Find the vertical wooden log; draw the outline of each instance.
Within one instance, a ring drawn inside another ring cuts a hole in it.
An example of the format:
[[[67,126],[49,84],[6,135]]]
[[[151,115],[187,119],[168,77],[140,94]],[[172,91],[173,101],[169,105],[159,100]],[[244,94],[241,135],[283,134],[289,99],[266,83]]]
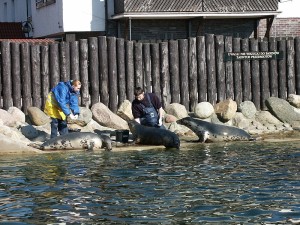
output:
[[[81,39],[80,42],[80,50],[79,54],[80,64],[80,79],[82,84],[81,89],[81,105],[85,107],[89,107],[89,88],[88,69],[88,44],[87,39]]]
[[[104,36],[100,36],[99,38],[98,36],[99,50],[99,62],[100,70],[99,68],[100,76],[100,82],[99,80],[100,86],[100,101],[106,106],[108,106],[109,102],[108,79],[108,64],[107,57],[108,59],[107,52],[107,44],[106,37]]]
[[[292,39],[288,40],[287,41],[287,86],[288,84],[287,94],[296,94],[296,88],[295,69],[295,57],[294,40]]]
[[[258,110],[261,108],[261,98],[260,79],[260,73],[259,60],[252,60],[251,63],[251,70],[252,78],[251,76],[252,94],[252,101]],[[251,38],[250,41],[250,51],[253,52],[257,52],[259,51],[258,44],[258,40],[253,38]]]
[[[3,109],[8,111],[9,107],[13,106],[12,94],[12,90],[11,71],[11,61],[10,42],[4,41],[2,42],[1,43],[1,50],[2,66],[3,64],[2,71],[3,93]]]
[[[270,96],[270,89],[269,68],[268,59],[264,59],[260,61],[261,81],[261,105],[260,109],[263,110],[267,110],[267,108],[265,104],[265,102]],[[268,43],[267,41],[264,41],[260,42],[260,51],[265,52],[269,51],[268,47]]]
[[[242,101],[243,92],[242,85],[242,75],[241,77],[242,71],[241,66],[241,62],[237,60],[233,62],[234,76],[234,86],[235,84],[234,93],[234,98],[238,106]],[[241,50],[241,39],[239,38],[234,38],[233,41],[233,52],[240,52]]]
[[[198,89],[197,78],[197,65],[196,46],[196,38],[189,38],[189,89],[190,101],[190,105],[189,107],[190,111],[194,112],[194,110],[198,102],[198,92],[197,87]]]
[[[176,40],[172,40],[170,41],[169,42],[169,46],[170,66],[170,81],[171,99],[171,103],[180,103],[180,90],[179,71],[179,56],[178,41]]]
[[[50,64],[49,62],[50,68],[50,87],[51,89],[57,85],[60,80],[60,74],[59,63],[59,59],[58,44],[54,43],[49,46],[50,48]]]
[[[278,80],[277,59],[272,59],[269,61],[270,79],[270,95],[273,97],[278,97]],[[269,38],[269,50],[272,52],[276,52],[277,50],[277,41],[274,37],[270,37],[272,38]]]
[[[144,88],[143,76],[143,72],[142,55],[142,43],[138,42],[134,43],[134,58],[135,76],[135,87],[139,87]]]
[[[38,45],[32,45],[30,49],[31,49],[31,71],[32,77],[31,75],[32,85],[32,94],[32,105],[36,107],[41,108],[42,107],[41,90],[41,72],[40,67],[41,69],[40,58],[40,46]]]
[[[117,71],[116,52],[116,38],[114,37],[108,37],[107,39],[108,59],[109,64],[108,65],[109,88],[109,107],[112,112],[116,113],[117,111],[118,106],[117,91]]]
[[[66,67],[70,66],[68,64],[67,54],[67,51],[69,51],[69,44],[66,42],[60,42],[59,45],[60,67],[60,81],[68,81],[70,79],[70,75],[68,73],[69,69]]]
[[[118,71],[117,75],[118,87],[118,107],[125,101],[126,97],[126,88],[125,69],[125,50],[124,39],[122,38],[117,38],[117,67]]]
[[[44,108],[47,97],[48,94],[50,90],[49,73],[49,49],[48,45],[44,45],[40,47],[41,53],[41,75],[42,93],[42,108]]]
[[[234,88],[233,71],[233,65],[232,61],[228,61],[226,62],[225,63],[225,74],[226,92],[226,98],[229,98],[234,99]],[[229,52],[229,53],[233,51],[233,40],[231,36],[226,36],[225,39],[225,52]]]
[[[79,60],[79,46],[78,41],[74,41],[76,42],[71,42],[69,43],[70,47],[70,79],[73,80],[78,80],[80,79]]]
[[[286,50],[286,40],[280,40],[278,44],[278,49],[283,52],[283,59],[278,61],[278,76],[279,90],[278,97],[284,99],[288,98],[287,97],[286,93],[287,91],[287,85],[286,87],[287,80],[286,65],[287,61],[286,59],[287,55]]]
[[[169,63],[169,59],[168,58],[169,54],[168,47],[168,42],[161,42],[160,45],[160,49],[161,67],[161,91],[162,89],[161,97],[163,109],[164,108],[171,102],[170,85]]]
[[[300,93],[300,37],[296,37],[295,40],[295,70],[296,86],[296,94],[299,95]]]
[[[31,82],[30,60],[30,53],[29,44],[27,43],[22,43],[21,46],[21,70],[22,90],[22,111],[26,114],[27,114],[27,110],[31,105],[31,93],[32,89]]]
[[[217,100],[218,102],[222,101],[226,99],[226,81],[225,77],[224,58],[224,36],[222,35],[217,35],[215,39],[216,53],[216,67],[217,71],[216,75],[217,79],[216,81],[217,87]]]
[[[188,68],[188,40],[186,39],[180,39],[179,42],[179,67],[180,87],[180,103],[185,106],[186,109],[189,110],[189,87]]]
[[[205,40],[205,36],[198,36],[197,39],[197,67],[198,73],[198,102],[203,102],[207,101],[207,76],[206,59]]]
[[[11,70],[12,77],[12,81],[13,105],[18,108],[21,109],[22,105],[21,100],[21,84],[20,59],[20,44],[18,43],[11,43],[11,50],[12,58],[11,56],[12,72]],[[0,74],[1,76],[1,71]]]
[[[154,93],[161,99],[161,95],[160,80],[160,61],[159,48],[159,44],[157,43],[152,43],[151,46],[151,70],[152,86],[153,90],[151,91]]]
[[[144,88],[146,92],[151,92],[151,61],[150,48],[150,44],[148,43],[144,43],[143,46],[143,62],[144,68],[143,66],[144,76]]]
[[[252,97],[251,88],[251,71],[250,60],[243,60],[242,63],[242,77],[243,93],[243,101],[251,101]],[[242,45],[242,52],[249,52],[249,39],[245,38],[247,39],[242,39],[241,43]]]
[[[213,105],[215,105],[216,101],[216,67],[215,54],[215,50],[214,35],[212,34],[207,34],[206,37],[206,57],[208,73],[208,92],[207,94],[208,98],[208,102],[209,102]]]
[[[3,88],[2,77],[2,69],[3,65],[2,64],[2,60],[0,56],[0,108],[3,108],[3,103],[2,98],[3,100],[2,95]],[[0,40],[0,53],[1,51],[1,47],[2,43]]]
[[[99,70],[98,45],[98,39],[95,37],[89,37],[88,39],[88,43],[89,63],[89,71],[90,91],[91,105],[93,105],[99,102]]]
[[[127,92],[126,92],[128,101],[132,101],[134,98],[134,65],[133,42],[131,41],[126,41],[125,49],[126,53],[126,88]]]

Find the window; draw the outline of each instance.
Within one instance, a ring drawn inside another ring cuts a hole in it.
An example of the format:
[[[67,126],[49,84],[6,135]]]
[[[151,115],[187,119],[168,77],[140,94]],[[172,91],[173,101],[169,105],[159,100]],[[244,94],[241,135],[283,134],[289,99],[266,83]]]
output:
[[[36,7],[37,9],[43,7],[53,4],[57,1],[55,0],[36,0]]]

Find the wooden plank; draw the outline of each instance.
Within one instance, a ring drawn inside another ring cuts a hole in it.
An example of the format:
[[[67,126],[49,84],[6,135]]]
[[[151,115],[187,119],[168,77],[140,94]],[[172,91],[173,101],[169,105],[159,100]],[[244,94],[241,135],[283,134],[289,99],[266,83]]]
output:
[[[270,64],[269,68],[270,72],[270,96],[274,97],[278,97],[278,66],[277,59],[271,59],[269,63]],[[277,42],[276,38],[272,37],[270,38],[269,39],[269,49],[272,53],[273,52],[277,51]]]
[[[41,69],[40,50],[40,46],[38,45],[32,45],[31,47],[30,45],[31,55],[30,53],[31,59],[31,70],[32,90],[32,105],[35,107],[41,108],[42,104],[41,91],[41,75],[40,77],[41,72],[40,67]]]
[[[59,64],[60,66],[59,57],[58,44],[56,43],[49,45],[50,53],[49,63],[50,67],[50,87],[51,89],[55,87],[58,83],[60,80],[60,73]]]
[[[217,102],[224,101],[226,98],[226,81],[225,77],[224,58],[224,36],[222,35],[216,35],[215,37],[216,57],[216,64],[217,90]]]
[[[144,82],[144,90],[147,92],[151,92],[151,61],[150,44],[148,43],[144,43],[143,46],[143,64]]]
[[[242,63],[242,71],[243,97],[243,101],[251,101],[252,97],[251,88],[251,71],[250,60],[243,60]],[[249,50],[249,39],[246,38],[241,40],[242,50],[242,52],[248,52]]]
[[[41,53],[41,81],[42,91],[41,89],[42,95],[42,108],[44,109],[45,104],[46,102],[47,96],[50,90],[49,71],[49,46],[47,45],[43,45],[40,47]]]
[[[80,92],[81,94],[81,105],[85,107],[89,107],[89,88],[88,69],[88,44],[87,39],[82,39],[78,42],[80,43],[79,45],[80,53],[79,51],[80,63],[80,80],[82,85],[81,88]]]
[[[161,91],[162,89],[161,95],[161,99],[163,108],[165,108],[171,102],[170,85],[169,63],[169,58],[168,42],[161,42],[160,45],[160,50],[161,68]]]
[[[189,82],[189,91],[190,103],[189,108],[193,113],[196,106],[198,103],[198,90],[197,73],[197,69],[196,42],[196,38],[189,38]]]
[[[185,106],[186,109],[189,110],[189,94],[188,89],[189,91],[188,64],[188,40],[186,39],[180,39],[179,42],[179,62],[180,90],[180,103]]]
[[[280,40],[278,43],[278,50],[283,52],[284,53],[284,57],[282,60],[278,60],[278,84],[279,88],[278,97],[284,99],[288,98],[287,97],[286,93],[287,91],[287,85],[286,87],[287,78],[286,65],[287,61],[286,56],[287,58],[286,45],[286,40]]]
[[[176,40],[172,40],[170,41],[169,42],[169,46],[170,66],[170,83],[171,99],[171,103],[180,103],[180,90],[179,71],[179,54],[178,41]]]
[[[198,36],[197,39],[197,59],[198,79],[198,102],[206,102],[207,100],[207,76],[206,57],[205,40],[205,36]]]
[[[161,95],[160,78],[160,59],[159,48],[159,44],[157,43],[151,43],[150,47],[151,55],[151,70],[152,86],[153,90],[151,91],[154,93],[161,99]]]
[[[12,69],[11,67],[12,80],[13,106],[17,107],[17,108],[21,109],[22,105],[21,100],[22,97],[21,92],[22,87],[21,78],[21,73],[20,66],[21,68],[20,55],[20,44],[18,43],[11,43],[11,63]],[[1,75],[1,71],[0,73]]]
[[[108,59],[109,65],[108,63],[108,68],[109,88],[109,107],[112,112],[116,113],[118,108],[118,103],[117,92],[118,94],[117,87],[117,64],[116,59],[117,61],[116,52],[116,38],[114,37],[108,37],[107,40],[107,45]]]
[[[294,39],[289,39],[291,40],[287,40],[287,78],[287,86],[288,84],[287,94],[296,94],[296,89],[295,70],[295,54],[294,43]]]
[[[234,86],[233,69],[233,65],[232,61],[229,61],[225,62],[225,76],[226,82],[225,80],[226,86],[226,98],[232,98],[230,99],[234,100]],[[232,52],[233,48],[233,40],[231,36],[226,36],[224,46],[225,44],[225,52]]]
[[[125,46],[124,39],[120,38],[117,38],[117,61],[117,75],[118,93],[118,107],[125,101],[126,97],[126,86],[125,67]]]
[[[99,70],[98,45],[98,39],[95,37],[89,37],[88,40],[88,44],[89,64],[89,81],[90,87],[89,89],[91,101],[91,106],[99,102],[99,98],[100,94],[99,89]]]
[[[78,80],[80,79],[79,58],[79,45],[78,41],[74,41],[76,42],[71,42],[69,43],[70,47],[70,79],[73,80]]]
[[[208,81],[208,91],[207,96],[208,102],[209,102],[213,105],[217,104],[216,103],[216,78],[216,69],[215,52],[215,48],[214,35],[212,34],[206,34],[206,55],[207,67],[208,75],[207,73]]]
[[[234,76],[234,83],[235,87],[234,92],[234,99],[237,103],[238,106],[242,101],[243,95],[242,82],[242,78],[241,73],[242,75],[241,61],[235,61],[233,62]],[[240,52],[241,50],[241,39],[239,38],[234,38],[233,41],[233,52]]]
[[[108,65],[107,46],[107,41],[105,36],[100,36],[99,38],[98,36],[99,55],[99,62],[100,70],[99,68],[100,76],[100,81],[99,79],[100,87],[100,100],[104,105],[108,106],[109,102],[109,94],[108,87],[109,83],[108,78]]]
[[[2,68],[2,76],[3,88],[2,92],[3,96],[3,108],[4,110],[8,110],[11,106],[13,106],[12,92],[11,63],[11,54],[10,50],[11,50],[10,46],[10,42],[4,41],[2,42],[1,43],[1,48]]]
[[[261,81],[261,105],[260,109],[263,110],[267,110],[267,108],[265,102],[270,96],[270,90],[269,67],[269,63],[268,59],[262,59],[260,62],[260,69],[261,75],[260,73]],[[263,42],[259,42],[260,46],[260,51],[265,52],[269,51],[268,45],[268,41],[261,41]]]
[[[139,87],[144,88],[143,70],[143,66],[142,61],[143,63],[142,52],[142,43],[134,43],[134,55],[135,79],[135,87]]]
[[[261,106],[261,90],[260,85],[261,87],[260,76],[260,65],[259,60],[252,60],[251,63],[251,76],[252,94],[252,101],[258,110]],[[257,52],[259,51],[258,40],[253,38],[251,38],[250,41],[250,51],[253,52]]]

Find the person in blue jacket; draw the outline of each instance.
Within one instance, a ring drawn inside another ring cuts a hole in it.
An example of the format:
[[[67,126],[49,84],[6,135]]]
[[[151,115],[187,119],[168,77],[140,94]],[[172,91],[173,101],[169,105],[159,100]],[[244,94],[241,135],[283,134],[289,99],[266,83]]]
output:
[[[51,138],[56,137],[58,133],[61,135],[68,133],[67,118],[69,118],[73,120],[78,118],[80,111],[78,103],[78,97],[81,86],[81,82],[78,80],[71,80],[66,82],[59,82],[51,91],[48,95],[44,111],[51,119]]]

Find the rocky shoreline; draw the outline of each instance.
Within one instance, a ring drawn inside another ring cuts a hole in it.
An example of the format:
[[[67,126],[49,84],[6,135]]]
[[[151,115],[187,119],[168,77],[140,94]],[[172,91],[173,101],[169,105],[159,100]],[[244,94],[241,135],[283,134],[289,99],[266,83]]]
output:
[[[245,130],[250,134],[254,136],[275,141],[289,139],[300,140],[300,95],[289,95],[287,100],[271,97],[266,100],[266,110],[258,111],[253,103],[249,101],[245,101],[238,105],[236,102],[230,99],[220,102],[214,106],[207,102],[202,102],[197,104],[193,112],[188,112],[183,105],[176,103],[169,104],[165,109],[164,123],[167,128],[177,134],[183,142],[183,145],[189,145],[185,140],[192,139],[196,139],[196,135],[186,127],[176,123],[176,120],[183,118],[187,116],[191,116],[214,123],[237,127]],[[33,143],[42,143],[50,138],[50,118],[40,109],[36,107],[31,107],[27,109],[28,115],[25,115],[19,108],[12,107],[7,110],[0,109],[0,154],[19,153],[43,153],[47,152],[28,146]],[[115,131],[122,129],[129,129],[127,122],[133,118],[131,112],[131,102],[125,100],[116,113],[111,112],[108,107],[100,102],[92,106],[91,109],[81,107],[81,113],[79,119],[75,121],[69,121],[69,130],[75,132],[90,132],[110,135],[114,143],[113,150],[119,150],[150,149],[154,146],[138,146],[131,144],[123,144],[115,141]]]

